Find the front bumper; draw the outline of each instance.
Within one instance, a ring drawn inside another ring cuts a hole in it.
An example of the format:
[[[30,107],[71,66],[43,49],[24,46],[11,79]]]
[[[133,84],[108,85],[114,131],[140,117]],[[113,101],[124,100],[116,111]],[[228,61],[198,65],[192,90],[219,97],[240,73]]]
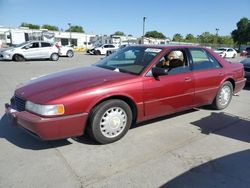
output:
[[[12,60],[12,55],[7,53],[0,53],[0,60]]]
[[[5,109],[6,107],[6,113],[10,115],[16,123],[34,136],[39,138],[43,140],[56,140],[70,137],[83,135],[85,128],[87,120],[88,115],[87,113],[83,113],[71,115],[56,117],[49,117],[47,118],[36,115],[26,111],[23,111],[19,112],[12,108],[10,105],[6,104]]]

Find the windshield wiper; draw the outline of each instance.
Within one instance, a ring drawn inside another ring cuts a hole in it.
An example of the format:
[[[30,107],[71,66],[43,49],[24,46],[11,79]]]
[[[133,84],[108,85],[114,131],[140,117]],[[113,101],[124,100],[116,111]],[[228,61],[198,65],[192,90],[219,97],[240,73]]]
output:
[[[96,65],[95,66],[107,69],[111,70],[115,70],[115,67],[107,66],[108,65],[103,65],[99,64],[98,66],[98,64]]]

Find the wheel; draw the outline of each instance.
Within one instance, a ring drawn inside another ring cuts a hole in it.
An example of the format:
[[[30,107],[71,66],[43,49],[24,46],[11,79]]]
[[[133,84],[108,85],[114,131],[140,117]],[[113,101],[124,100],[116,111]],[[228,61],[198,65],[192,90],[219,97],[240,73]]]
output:
[[[16,61],[20,62],[21,61],[25,61],[25,58],[23,56],[16,54],[13,56],[13,60]]]
[[[68,50],[66,54],[67,57],[73,57],[74,56],[74,52],[72,50]]]
[[[52,53],[50,59],[53,61],[57,61],[59,59],[59,55],[57,53],[53,53],[53,55]]]
[[[212,105],[215,109],[220,110],[226,108],[229,104],[232,98],[233,91],[233,87],[231,82],[227,81],[223,83],[218,92],[214,100]]]
[[[97,142],[103,144],[111,143],[116,141],[120,139],[126,134],[130,127],[132,122],[132,112],[128,104],[121,100],[115,99],[113,100],[109,100],[102,103],[95,107],[92,112],[90,118],[89,124],[87,129],[90,136]]]
[[[94,52],[96,56],[97,55],[101,55],[101,54],[100,50],[98,50]]]
[[[236,54],[234,54],[232,58],[235,58],[236,56]]]

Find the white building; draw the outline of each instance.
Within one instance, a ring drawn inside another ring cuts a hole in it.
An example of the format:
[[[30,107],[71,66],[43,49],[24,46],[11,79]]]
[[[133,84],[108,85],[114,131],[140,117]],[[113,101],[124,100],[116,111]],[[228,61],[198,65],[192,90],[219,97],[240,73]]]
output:
[[[13,45],[21,43],[26,41],[33,40],[40,40],[52,42],[57,42],[61,44],[62,45],[70,45],[70,43],[74,45],[75,46],[82,48],[89,48],[93,47],[94,42],[93,41],[96,35],[90,34],[71,32],[53,31],[49,31],[45,29],[31,29],[24,27],[16,28],[0,27],[0,39],[3,46],[6,45]]]

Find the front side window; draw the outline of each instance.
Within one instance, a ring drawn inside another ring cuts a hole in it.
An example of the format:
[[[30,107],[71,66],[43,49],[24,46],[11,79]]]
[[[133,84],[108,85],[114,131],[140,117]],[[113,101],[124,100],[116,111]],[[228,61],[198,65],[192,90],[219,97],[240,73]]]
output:
[[[186,54],[184,50],[176,50],[178,49],[169,51],[162,57],[160,59],[156,64],[155,66],[159,68],[166,69],[166,75],[172,74],[176,74],[185,72],[189,72],[190,70],[189,66],[188,65],[187,58]]]
[[[190,53],[192,58],[193,65],[192,66],[193,70],[202,70],[215,68],[219,68],[221,67],[218,61],[204,50],[202,49],[190,49]]]
[[[127,73],[139,75],[152,61],[162,50],[161,48],[153,48],[137,46],[130,46],[122,49],[103,59],[94,65],[96,66],[112,70],[119,72],[125,72]]]

